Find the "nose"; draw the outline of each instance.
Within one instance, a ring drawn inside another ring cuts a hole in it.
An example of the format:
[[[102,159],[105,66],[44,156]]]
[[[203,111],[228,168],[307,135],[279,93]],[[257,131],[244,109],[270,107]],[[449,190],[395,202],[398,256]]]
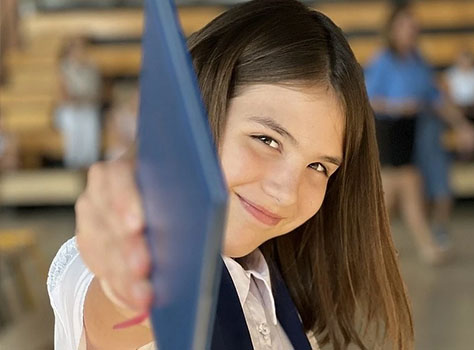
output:
[[[261,183],[263,192],[271,197],[282,207],[287,207],[296,203],[302,175],[302,170],[287,163],[283,163],[276,167],[267,170],[267,173]]]

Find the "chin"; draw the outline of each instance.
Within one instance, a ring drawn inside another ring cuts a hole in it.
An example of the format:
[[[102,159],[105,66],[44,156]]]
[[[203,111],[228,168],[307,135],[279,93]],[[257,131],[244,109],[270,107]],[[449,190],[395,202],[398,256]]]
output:
[[[223,254],[230,257],[235,258],[239,258],[247,255],[257,248],[263,241],[255,232],[241,227],[241,228],[230,231],[226,231],[224,239],[223,248]]]
[[[238,245],[234,246],[231,246],[224,244],[223,252],[222,252],[225,256],[233,258],[240,258],[245,256],[251,253],[255,248],[253,249],[251,248]]]

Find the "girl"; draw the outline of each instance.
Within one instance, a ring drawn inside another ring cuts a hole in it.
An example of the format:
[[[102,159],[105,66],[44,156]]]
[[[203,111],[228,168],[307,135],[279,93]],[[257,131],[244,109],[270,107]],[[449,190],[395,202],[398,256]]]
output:
[[[308,349],[328,345],[341,350],[351,343],[364,350],[385,346],[398,349],[411,349],[413,341],[412,321],[404,285],[401,279],[383,201],[373,118],[366,94],[361,70],[342,33],[328,18],[294,0],[255,0],[230,9],[189,38],[189,46],[229,191],[229,210],[222,255],[230,283],[222,282],[218,303],[233,304],[235,315],[217,314],[211,349]],[[138,191],[133,178],[133,162],[123,160],[95,165],[90,169],[87,188],[77,203],[77,234],[58,253],[51,270],[48,289],[56,318],[56,347],[62,349],[77,349],[79,345],[92,349],[137,349],[153,340],[148,322],[118,332],[113,326],[147,309],[151,301],[151,289],[146,277],[151,263],[142,234],[144,222]]]

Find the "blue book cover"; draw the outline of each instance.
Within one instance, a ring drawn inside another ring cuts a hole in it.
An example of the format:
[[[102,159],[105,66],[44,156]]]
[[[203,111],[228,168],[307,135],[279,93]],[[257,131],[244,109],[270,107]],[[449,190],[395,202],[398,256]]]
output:
[[[220,254],[227,209],[227,192],[190,56],[176,14],[176,9],[172,0],[145,0],[145,25],[142,44],[142,69],[140,79],[140,103],[138,135],[137,180],[144,206],[146,223],[145,233],[152,258],[151,280],[154,288],[155,300],[150,314],[158,350],[209,349],[222,264]]]

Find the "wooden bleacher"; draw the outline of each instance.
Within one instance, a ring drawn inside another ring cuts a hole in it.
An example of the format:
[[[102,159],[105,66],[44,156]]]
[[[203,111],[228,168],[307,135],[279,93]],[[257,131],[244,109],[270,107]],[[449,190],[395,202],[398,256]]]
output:
[[[24,46],[21,50],[7,53],[5,62],[9,73],[8,84],[0,88],[0,110],[6,130],[18,136],[23,162],[26,168],[37,168],[41,163],[42,157],[60,158],[62,154],[62,142],[53,122],[55,105],[59,95],[58,66],[58,56],[66,40],[73,36],[80,35],[93,39],[98,43],[89,46],[88,53],[96,63],[104,78],[109,79],[120,76],[138,76],[141,56],[139,40],[143,27],[143,18],[141,9],[133,9],[84,10],[38,13],[24,18],[21,24],[21,30]],[[420,19],[422,32],[420,43],[423,53],[434,66],[448,66],[461,48],[468,46],[474,51],[474,1],[456,0],[418,1],[415,6],[416,15]],[[326,2],[312,6],[325,13],[348,34],[349,40],[358,60],[364,65],[377,51],[381,45],[380,31],[389,11],[387,2],[365,1],[332,3]],[[179,14],[185,35],[194,32],[225,10],[225,7],[208,6],[188,7],[179,8]],[[461,185],[461,193],[469,192],[466,185]],[[474,190],[474,182],[470,186]]]
[[[328,2],[315,5],[313,7],[329,16],[335,23],[343,29],[348,32],[362,29],[378,31],[383,27],[390,10],[390,7],[387,1],[350,1],[333,3]],[[457,0],[435,0],[431,1],[419,1],[414,3],[414,11],[416,16],[419,20],[422,28],[443,28],[448,29],[466,27],[474,25],[474,3],[471,1]]]
[[[452,167],[451,178],[451,184],[456,196],[474,198],[474,163],[458,162]]]
[[[114,45],[101,45],[93,46],[88,50],[88,54],[97,65],[104,77],[127,76],[138,76],[141,62],[141,44],[130,44],[126,45],[116,44]],[[121,57],[118,60],[117,57]]]
[[[425,34],[420,39],[420,48],[431,64],[437,67],[448,67],[463,48],[468,48],[474,52],[474,32],[471,33],[462,33],[454,35],[450,34]],[[361,64],[367,63],[377,52],[383,44],[383,40],[379,37],[355,37],[350,39],[351,46]]]
[[[39,205],[62,205],[74,203],[78,196],[82,191],[85,184],[85,176],[84,172],[80,171],[57,169],[38,169],[34,170],[25,170],[14,172],[4,173],[0,178],[0,204],[3,206],[9,206],[26,205],[30,206]]]

